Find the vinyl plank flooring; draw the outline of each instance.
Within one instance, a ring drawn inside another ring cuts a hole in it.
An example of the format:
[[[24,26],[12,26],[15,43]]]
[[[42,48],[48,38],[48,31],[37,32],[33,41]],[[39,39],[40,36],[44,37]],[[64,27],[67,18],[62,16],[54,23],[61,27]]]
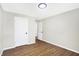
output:
[[[6,50],[3,52],[2,56],[79,56],[79,54],[68,50],[62,48],[48,43],[43,41],[38,40],[37,39],[35,44],[27,45],[20,46],[12,49]]]

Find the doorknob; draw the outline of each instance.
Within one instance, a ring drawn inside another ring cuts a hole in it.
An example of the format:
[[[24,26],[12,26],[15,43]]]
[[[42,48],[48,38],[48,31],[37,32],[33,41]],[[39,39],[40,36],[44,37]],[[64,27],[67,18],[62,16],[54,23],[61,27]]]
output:
[[[28,32],[24,33],[27,34],[27,33]]]

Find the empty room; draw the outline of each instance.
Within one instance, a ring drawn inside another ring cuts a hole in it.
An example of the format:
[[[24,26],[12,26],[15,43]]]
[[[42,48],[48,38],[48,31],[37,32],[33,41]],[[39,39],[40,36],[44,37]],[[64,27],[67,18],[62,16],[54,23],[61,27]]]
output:
[[[79,56],[79,3],[0,3],[0,56]]]

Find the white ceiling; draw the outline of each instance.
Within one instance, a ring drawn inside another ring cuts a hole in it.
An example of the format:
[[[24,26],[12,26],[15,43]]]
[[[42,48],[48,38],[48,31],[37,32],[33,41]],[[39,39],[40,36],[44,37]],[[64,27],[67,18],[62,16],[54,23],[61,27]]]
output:
[[[77,3],[47,3],[47,8],[43,9],[38,8],[38,4],[40,3],[3,3],[1,4],[3,9],[4,10],[10,12],[12,12],[26,15],[27,16],[33,17],[37,19],[38,20],[42,19],[56,15],[61,13],[69,11],[73,9],[79,8],[79,4]]]

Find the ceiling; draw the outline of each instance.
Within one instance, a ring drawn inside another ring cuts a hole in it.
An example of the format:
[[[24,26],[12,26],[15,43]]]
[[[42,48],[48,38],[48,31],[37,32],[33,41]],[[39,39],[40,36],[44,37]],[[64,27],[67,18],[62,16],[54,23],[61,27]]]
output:
[[[55,15],[60,14],[64,12],[66,12],[74,9],[79,8],[79,4],[77,3],[47,3],[47,7],[44,9],[42,9],[38,8],[38,4],[40,3],[2,3],[1,5],[3,9],[4,10],[10,12],[22,14],[28,16],[36,18],[38,20],[39,20],[50,17]]]

